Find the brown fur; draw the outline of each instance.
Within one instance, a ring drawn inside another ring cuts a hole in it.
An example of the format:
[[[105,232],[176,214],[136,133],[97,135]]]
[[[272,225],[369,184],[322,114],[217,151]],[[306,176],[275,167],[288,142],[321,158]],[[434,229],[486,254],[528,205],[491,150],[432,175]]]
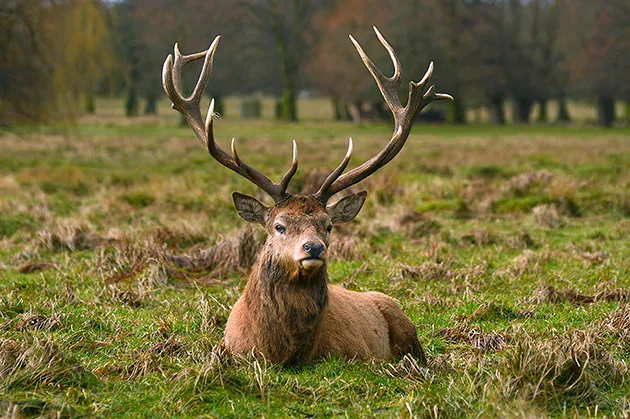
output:
[[[379,292],[354,292],[329,284],[325,258],[318,269],[304,269],[299,262],[302,243],[318,240],[328,246],[329,234],[326,230],[331,221],[333,208],[325,206],[312,197],[293,197],[283,203],[268,210],[264,223],[269,235],[248,280],[244,293],[234,306],[228,320],[224,341],[225,347],[233,353],[261,352],[273,362],[285,365],[302,364],[327,356],[341,356],[347,358],[386,360],[409,354],[425,362],[424,353],[418,341],[414,326],[393,299]],[[273,230],[278,222],[283,222],[287,229],[286,234],[280,234]]]

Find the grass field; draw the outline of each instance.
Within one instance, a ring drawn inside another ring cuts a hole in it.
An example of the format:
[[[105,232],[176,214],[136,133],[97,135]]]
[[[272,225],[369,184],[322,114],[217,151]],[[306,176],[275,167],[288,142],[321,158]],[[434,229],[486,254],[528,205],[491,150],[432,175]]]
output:
[[[363,185],[369,192],[367,204],[354,223],[334,230],[330,273],[332,282],[354,290],[378,290],[395,297],[416,325],[429,359],[428,369],[407,358],[387,364],[329,359],[302,368],[280,368],[256,356],[234,359],[217,350],[230,309],[244,287],[252,256],[264,238],[238,218],[229,197],[233,189],[260,196],[247,182],[212,161],[190,132],[167,121],[131,123],[102,115],[72,127],[19,128],[0,137],[0,416],[207,417],[283,416],[486,417],[630,416],[630,131],[589,128],[416,126],[402,154]],[[225,119],[214,128],[223,147],[235,135],[243,158],[277,179],[290,164],[290,139],[298,140],[301,160],[293,191],[308,187],[320,169],[332,169],[344,155],[348,135],[355,139],[354,166],[373,155],[391,136],[391,126],[356,126],[313,121],[295,124]]]

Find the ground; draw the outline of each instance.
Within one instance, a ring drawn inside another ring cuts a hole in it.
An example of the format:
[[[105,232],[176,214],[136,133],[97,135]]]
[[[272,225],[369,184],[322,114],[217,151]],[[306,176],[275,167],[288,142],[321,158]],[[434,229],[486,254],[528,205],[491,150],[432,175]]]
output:
[[[368,202],[356,221],[333,232],[331,282],[355,290],[377,290],[395,297],[415,324],[430,361],[426,369],[410,358],[385,364],[331,359],[301,368],[275,367],[259,356],[232,359],[218,348],[229,311],[245,285],[247,270],[263,237],[262,231],[249,229],[236,214],[229,195],[234,190],[257,195],[253,187],[212,160],[188,130],[168,122],[118,123],[93,117],[73,127],[15,128],[0,137],[0,416],[196,416],[412,416],[433,417],[492,416],[630,416],[630,130],[603,130],[587,127],[464,127],[416,126],[402,154],[363,185],[369,191]],[[311,187],[320,169],[331,170],[344,155],[347,136],[355,138],[354,166],[373,155],[389,138],[392,128],[386,124],[360,127],[316,121],[291,124],[225,118],[216,123],[216,134],[224,148],[236,136],[242,158],[277,179],[290,164],[291,140],[297,139],[301,157],[293,191]]]

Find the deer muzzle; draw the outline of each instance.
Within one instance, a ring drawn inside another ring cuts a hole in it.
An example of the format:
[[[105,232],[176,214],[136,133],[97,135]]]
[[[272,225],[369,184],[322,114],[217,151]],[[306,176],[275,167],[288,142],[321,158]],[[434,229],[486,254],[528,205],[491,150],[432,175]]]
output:
[[[309,270],[316,269],[323,266],[326,248],[325,244],[318,240],[310,239],[300,245],[296,251],[294,257],[302,269]]]

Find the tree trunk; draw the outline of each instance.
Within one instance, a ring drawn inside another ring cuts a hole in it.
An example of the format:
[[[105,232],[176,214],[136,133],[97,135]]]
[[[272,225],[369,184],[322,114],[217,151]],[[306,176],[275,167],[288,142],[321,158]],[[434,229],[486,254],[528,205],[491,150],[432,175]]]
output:
[[[571,121],[570,115],[568,111],[568,107],[565,99],[563,98],[558,101],[558,107],[559,105],[558,111],[557,122],[561,122],[562,123]]]
[[[349,114],[351,117],[354,124],[360,124],[361,122],[362,109],[360,101],[354,101],[349,104]]]
[[[259,99],[254,97],[255,98],[246,98],[241,101],[241,117],[243,118],[256,119],[260,119],[261,115],[262,109],[261,103]],[[276,112],[278,112],[278,108],[282,106],[277,104],[276,107]]]
[[[608,97],[604,96],[600,96],[597,101],[598,111],[598,121],[600,126],[607,127],[611,127],[615,119],[615,103],[613,98]]]
[[[377,118],[384,121],[388,121],[392,119],[393,115],[385,108],[385,103],[383,100],[380,100],[372,102],[372,107],[371,107],[374,114]]]
[[[504,101],[503,96],[494,96],[489,98],[488,106],[489,116],[490,123],[494,124],[503,125],[505,124]]]
[[[447,122],[454,124],[466,124],[466,114],[464,104],[464,102],[461,98],[461,94],[457,93],[454,100],[448,101],[447,110]]]
[[[548,121],[548,104],[547,100],[543,99],[544,100],[539,101],[539,111],[537,119],[537,122],[542,123],[547,123]]]
[[[276,120],[281,120],[282,118],[282,110],[283,108],[282,101],[279,99],[274,102],[274,116]]]
[[[153,94],[148,94],[146,99],[146,103],[144,111],[145,116],[146,115],[157,115],[157,95]]]
[[[514,99],[513,115],[513,119],[515,123],[528,124],[530,119],[533,102],[531,99]]]
[[[294,85],[290,77],[286,73],[283,77],[283,92],[281,102],[281,119],[289,121],[297,121],[297,114],[296,97]]]
[[[281,15],[275,8],[275,3],[272,7],[272,29],[275,37],[276,45],[276,52],[280,66],[282,82],[282,92],[280,110],[280,120],[297,121],[296,96],[295,87],[296,63],[291,53],[289,42],[285,37]]]
[[[138,115],[138,109],[139,105],[135,85],[132,85],[129,89],[127,97],[125,104],[125,112],[127,117],[133,117]]]
[[[225,105],[223,97],[221,94],[217,94],[213,97],[214,101],[214,112],[218,114],[220,116],[225,116]]]
[[[341,109],[341,105],[339,99],[333,97],[332,101],[334,113],[334,119],[335,121],[339,121],[343,120]]]
[[[351,104],[348,102],[343,102],[343,106],[342,109],[343,113],[342,114],[344,118],[344,120],[348,121],[352,121]]]
[[[95,98],[92,89],[88,89],[85,99],[85,109],[86,113],[91,114],[95,114]]]

